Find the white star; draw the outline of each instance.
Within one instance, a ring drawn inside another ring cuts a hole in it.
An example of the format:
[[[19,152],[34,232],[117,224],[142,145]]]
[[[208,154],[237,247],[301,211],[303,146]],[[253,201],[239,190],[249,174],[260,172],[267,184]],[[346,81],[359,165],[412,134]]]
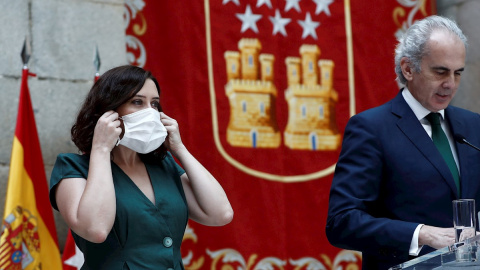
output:
[[[70,258],[64,261],[64,264],[75,267],[78,269],[79,269],[83,266],[84,262],[84,258],[83,254],[80,250],[76,244],[75,245],[75,252],[74,256],[70,257]]]
[[[224,5],[230,2],[231,1],[237,5],[237,6],[240,5],[239,0],[223,0],[222,4]]]
[[[299,12],[301,12],[300,8],[299,3],[301,0],[286,0],[287,4],[286,2],[285,8],[285,12],[289,11],[292,7],[296,9]]]
[[[275,17],[270,16],[270,20],[272,23],[274,27],[273,32],[272,34],[274,35],[279,32],[284,36],[287,36],[286,29],[285,31],[285,26],[292,20],[288,18],[282,18],[278,9],[277,8],[275,15]]]
[[[261,20],[262,15],[252,14],[252,12],[250,6],[251,5],[247,5],[246,9],[244,14],[238,13],[236,14],[237,18],[241,20],[242,22],[242,26],[241,31],[242,33],[249,29],[250,28],[256,33],[258,33],[258,29],[256,25],[256,23],[260,18]]]
[[[315,2],[317,6],[316,9],[315,14],[317,14],[317,15],[322,12],[322,11],[329,16],[332,14],[330,14],[329,5],[333,3],[334,0],[313,0],[313,2]]]
[[[315,39],[317,39],[316,31],[315,29],[321,24],[318,22],[313,21],[312,22],[311,17],[309,12],[307,12],[306,17],[304,21],[298,20],[298,23],[302,26],[303,30],[302,39],[304,39],[308,36],[310,35]]]
[[[263,6],[261,5],[266,4],[270,9],[272,8],[272,4],[271,4],[270,0],[257,0],[257,4],[256,6],[257,8]]]

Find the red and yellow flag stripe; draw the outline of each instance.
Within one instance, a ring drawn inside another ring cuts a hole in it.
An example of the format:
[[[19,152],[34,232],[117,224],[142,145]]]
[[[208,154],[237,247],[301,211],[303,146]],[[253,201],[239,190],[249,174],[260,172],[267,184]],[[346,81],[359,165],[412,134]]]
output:
[[[62,269],[57,237],[53,215],[48,196],[48,190],[43,161],[28,86],[28,68],[23,70],[16,129],[13,144],[5,207],[0,240],[0,269],[10,270],[23,269]]]

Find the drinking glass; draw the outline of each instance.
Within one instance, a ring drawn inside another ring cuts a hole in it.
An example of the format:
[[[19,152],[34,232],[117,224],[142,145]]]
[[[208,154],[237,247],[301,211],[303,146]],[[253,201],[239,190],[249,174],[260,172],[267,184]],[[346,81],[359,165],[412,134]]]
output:
[[[475,207],[475,199],[461,199],[459,200],[455,200],[452,202],[453,206],[453,223],[455,231],[455,243],[460,242],[475,236],[476,231],[475,226],[476,226]]]
[[[458,200],[455,200],[452,202],[453,206],[453,222],[455,233],[455,242],[458,243],[475,236],[476,232],[475,202],[475,199],[462,199]],[[473,251],[471,245],[464,245],[459,248],[456,252],[456,261],[460,262],[476,260],[476,256],[472,256]]]

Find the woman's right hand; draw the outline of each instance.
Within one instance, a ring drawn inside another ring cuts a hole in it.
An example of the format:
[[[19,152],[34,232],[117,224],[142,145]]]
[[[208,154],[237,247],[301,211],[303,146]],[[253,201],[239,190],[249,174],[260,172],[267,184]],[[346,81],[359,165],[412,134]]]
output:
[[[110,152],[115,146],[117,142],[122,131],[120,119],[119,121],[118,117],[118,113],[112,110],[111,110],[104,113],[99,119],[95,127],[94,132],[92,143],[92,150],[97,149],[104,150]]]

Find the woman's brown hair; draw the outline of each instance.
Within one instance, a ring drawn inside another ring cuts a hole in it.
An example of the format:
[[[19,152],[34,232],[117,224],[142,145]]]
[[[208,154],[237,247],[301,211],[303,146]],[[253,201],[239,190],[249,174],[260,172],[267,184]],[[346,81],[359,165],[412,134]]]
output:
[[[71,136],[72,140],[81,152],[90,155],[95,127],[99,118],[106,112],[110,110],[115,110],[133,97],[140,91],[147,79],[151,79],[155,84],[160,96],[160,88],[157,81],[150,72],[138,67],[130,65],[126,65],[111,69],[104,73],[95,83],[89,92],[79,112],[75,123],[71,129]],[[165,157],[167,149],[164,145],[150,153],[144,155],[140,154],[144,162],[149,161],[161,160]],[[160,106],[159,111],[163,111]]]

